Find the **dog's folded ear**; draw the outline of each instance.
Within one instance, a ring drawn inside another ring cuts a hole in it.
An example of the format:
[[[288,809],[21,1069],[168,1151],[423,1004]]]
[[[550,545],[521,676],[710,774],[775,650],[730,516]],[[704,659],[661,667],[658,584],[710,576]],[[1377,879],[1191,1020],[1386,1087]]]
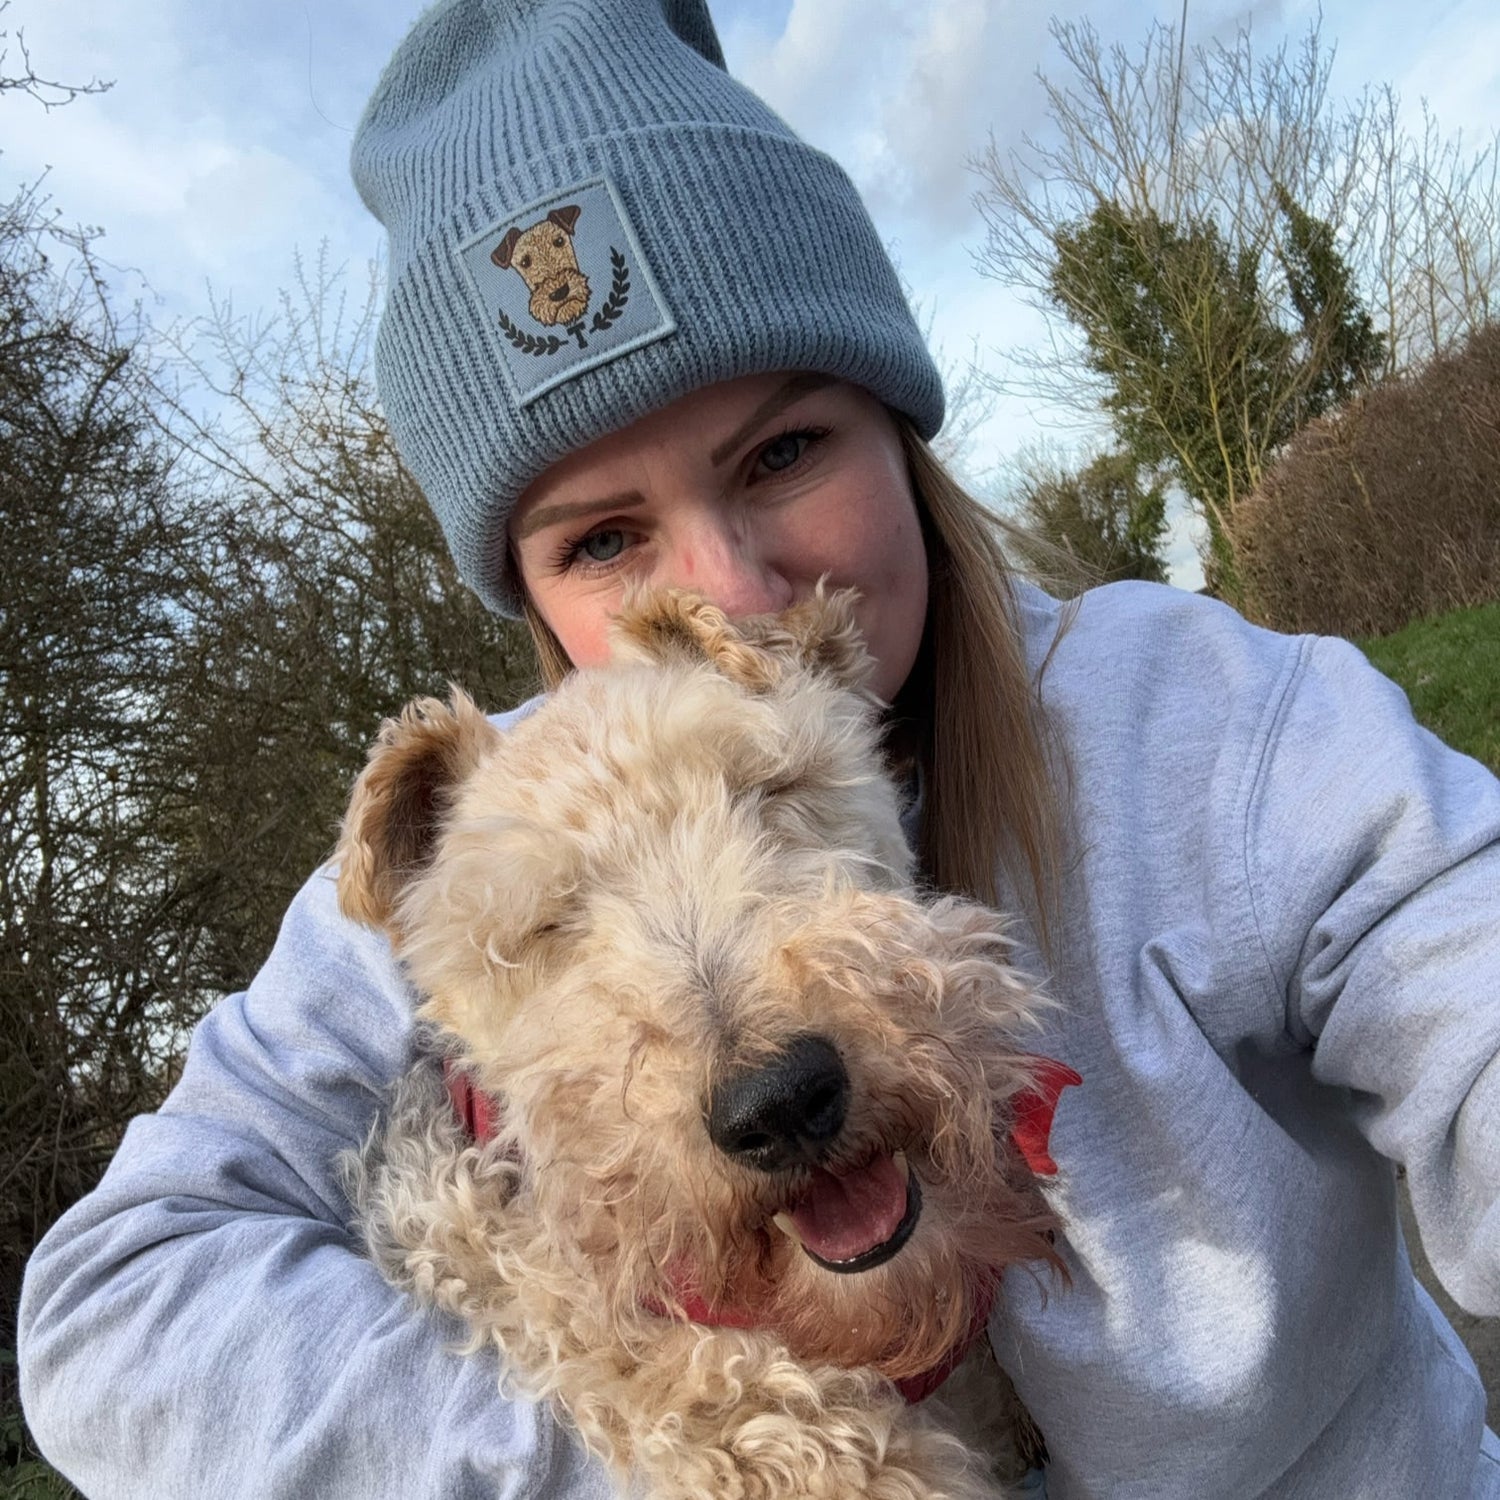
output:
[[[405,885],[430,864],[452,797],[500,736],[467,695],[454,686],[448,705],[430,697],[413,700],[398,717],[385,721],[354,788],[338,847],[338,897],[341,910],[350,918],[387,931],[395,939],[397,901]]]
[[[723,611],[692,592],[672,589],[640,594],[628,598],[612,629],[614,659],[663,665],[675,661],[705,661],[745,690],[761,694],[777,687],[790,671],[810,669],[826,673],[842,686],[862,689],[874,667],[855,619],[855,590],[826,591],[821,583],[812,597],[780,613],[731,620]]]

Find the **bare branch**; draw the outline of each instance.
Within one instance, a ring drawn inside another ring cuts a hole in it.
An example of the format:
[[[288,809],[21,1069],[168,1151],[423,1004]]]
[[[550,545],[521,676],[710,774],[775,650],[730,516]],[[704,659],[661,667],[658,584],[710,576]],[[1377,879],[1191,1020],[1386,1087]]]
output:
[[[84,84],[67,83],[41,76],[36,70],[22,31],[17,30],[12,38],[11,33],[0,29],[0,93],[17,92],[30,96],[49,111],[67,105],[81,96],[103,93],[113,86],[111,82],[93,78]],[[21,69],[19,73],[7,73],[4,68],[10,57],[11,40],[20,57]],[[9,9],[10,0],[0,0],[0,17]]]

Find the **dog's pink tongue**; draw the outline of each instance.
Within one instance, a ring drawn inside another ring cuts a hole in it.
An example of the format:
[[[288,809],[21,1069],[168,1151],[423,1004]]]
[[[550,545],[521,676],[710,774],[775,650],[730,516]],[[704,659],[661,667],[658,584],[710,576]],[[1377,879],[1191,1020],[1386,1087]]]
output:
[[[808,1192],[789,1214],[806,1248],[826,1261],[849,1261],[891,1240],[907,1211],[907,1187],[893,1158],[887,1154],[844,1178],[819,1170]]]

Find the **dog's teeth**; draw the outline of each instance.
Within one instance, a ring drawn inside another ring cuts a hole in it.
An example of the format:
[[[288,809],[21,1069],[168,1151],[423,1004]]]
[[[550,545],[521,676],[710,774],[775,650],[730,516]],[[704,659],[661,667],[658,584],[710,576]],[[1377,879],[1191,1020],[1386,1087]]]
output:
[[[796,1244],[802,1246],[801,1236],[790,1216],[785,1212],[778,1212],[772,1219],[773,1224]]]
[[[892,1156],[903,1186],[908,1184],[910,1176],[910,1168],[905,1153],[901,1151],[895,1151]]]

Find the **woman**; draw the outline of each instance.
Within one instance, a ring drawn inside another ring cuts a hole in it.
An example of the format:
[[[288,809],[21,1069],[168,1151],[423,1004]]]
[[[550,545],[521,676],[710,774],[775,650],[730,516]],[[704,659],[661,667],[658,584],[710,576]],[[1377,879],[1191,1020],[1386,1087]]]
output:
[[[526,612],[552,676],[599,657],[603,627],[627,581],[689,584],[736,613],[777,608],[823,577],[858,588],[896,756],[920,789],[922,862],[933,881],[1018,911],[1018,958],[1063,1001],[1036,1047],[1084,1075],[1059,1108],[1051,1143],[1071,1286],[1044,1301],[1025,1275],[1009,1279],[996,1349],[1048,1441],[1050,1496],[1500,1497],[1500,1460],[1472,1363],[1412,1277],[1395,1218],[1394,1162],[1404,1163],[1430,1258],[1460,1301],[1493,1315],[1500,1297],[1500,785],[1413,726],[1403,700],[1346,645],[1255,632],[1218,604],[1143,585],[1097,591],[1073,614],[1005,576],[989,526],[924,446],[941,421],[941,386],[849,181],[725,75],[708,16],[694,0],[446,0],[419,22],[383,77],[354,144],[357,180],[391,234],[391,289],[377,353],[385,408],[468,580],[493,607]],[[168,1105],[134,1124],[103,1185],[58,1225],[32,1261],[21,1328],[26,1410],[46,1451],[92,1495],[587,1496],[608,1493],[602,1471],[537,1409],[498,1396],[494,1363],[448,1352],[456,1330],[392,1294],[359,1255],[332,1162],[366,1135],[390,1081],[410,1062],[410,996],[382,943],[339,919],[325,871],[300,894],[262,974],[204,1020]]]

